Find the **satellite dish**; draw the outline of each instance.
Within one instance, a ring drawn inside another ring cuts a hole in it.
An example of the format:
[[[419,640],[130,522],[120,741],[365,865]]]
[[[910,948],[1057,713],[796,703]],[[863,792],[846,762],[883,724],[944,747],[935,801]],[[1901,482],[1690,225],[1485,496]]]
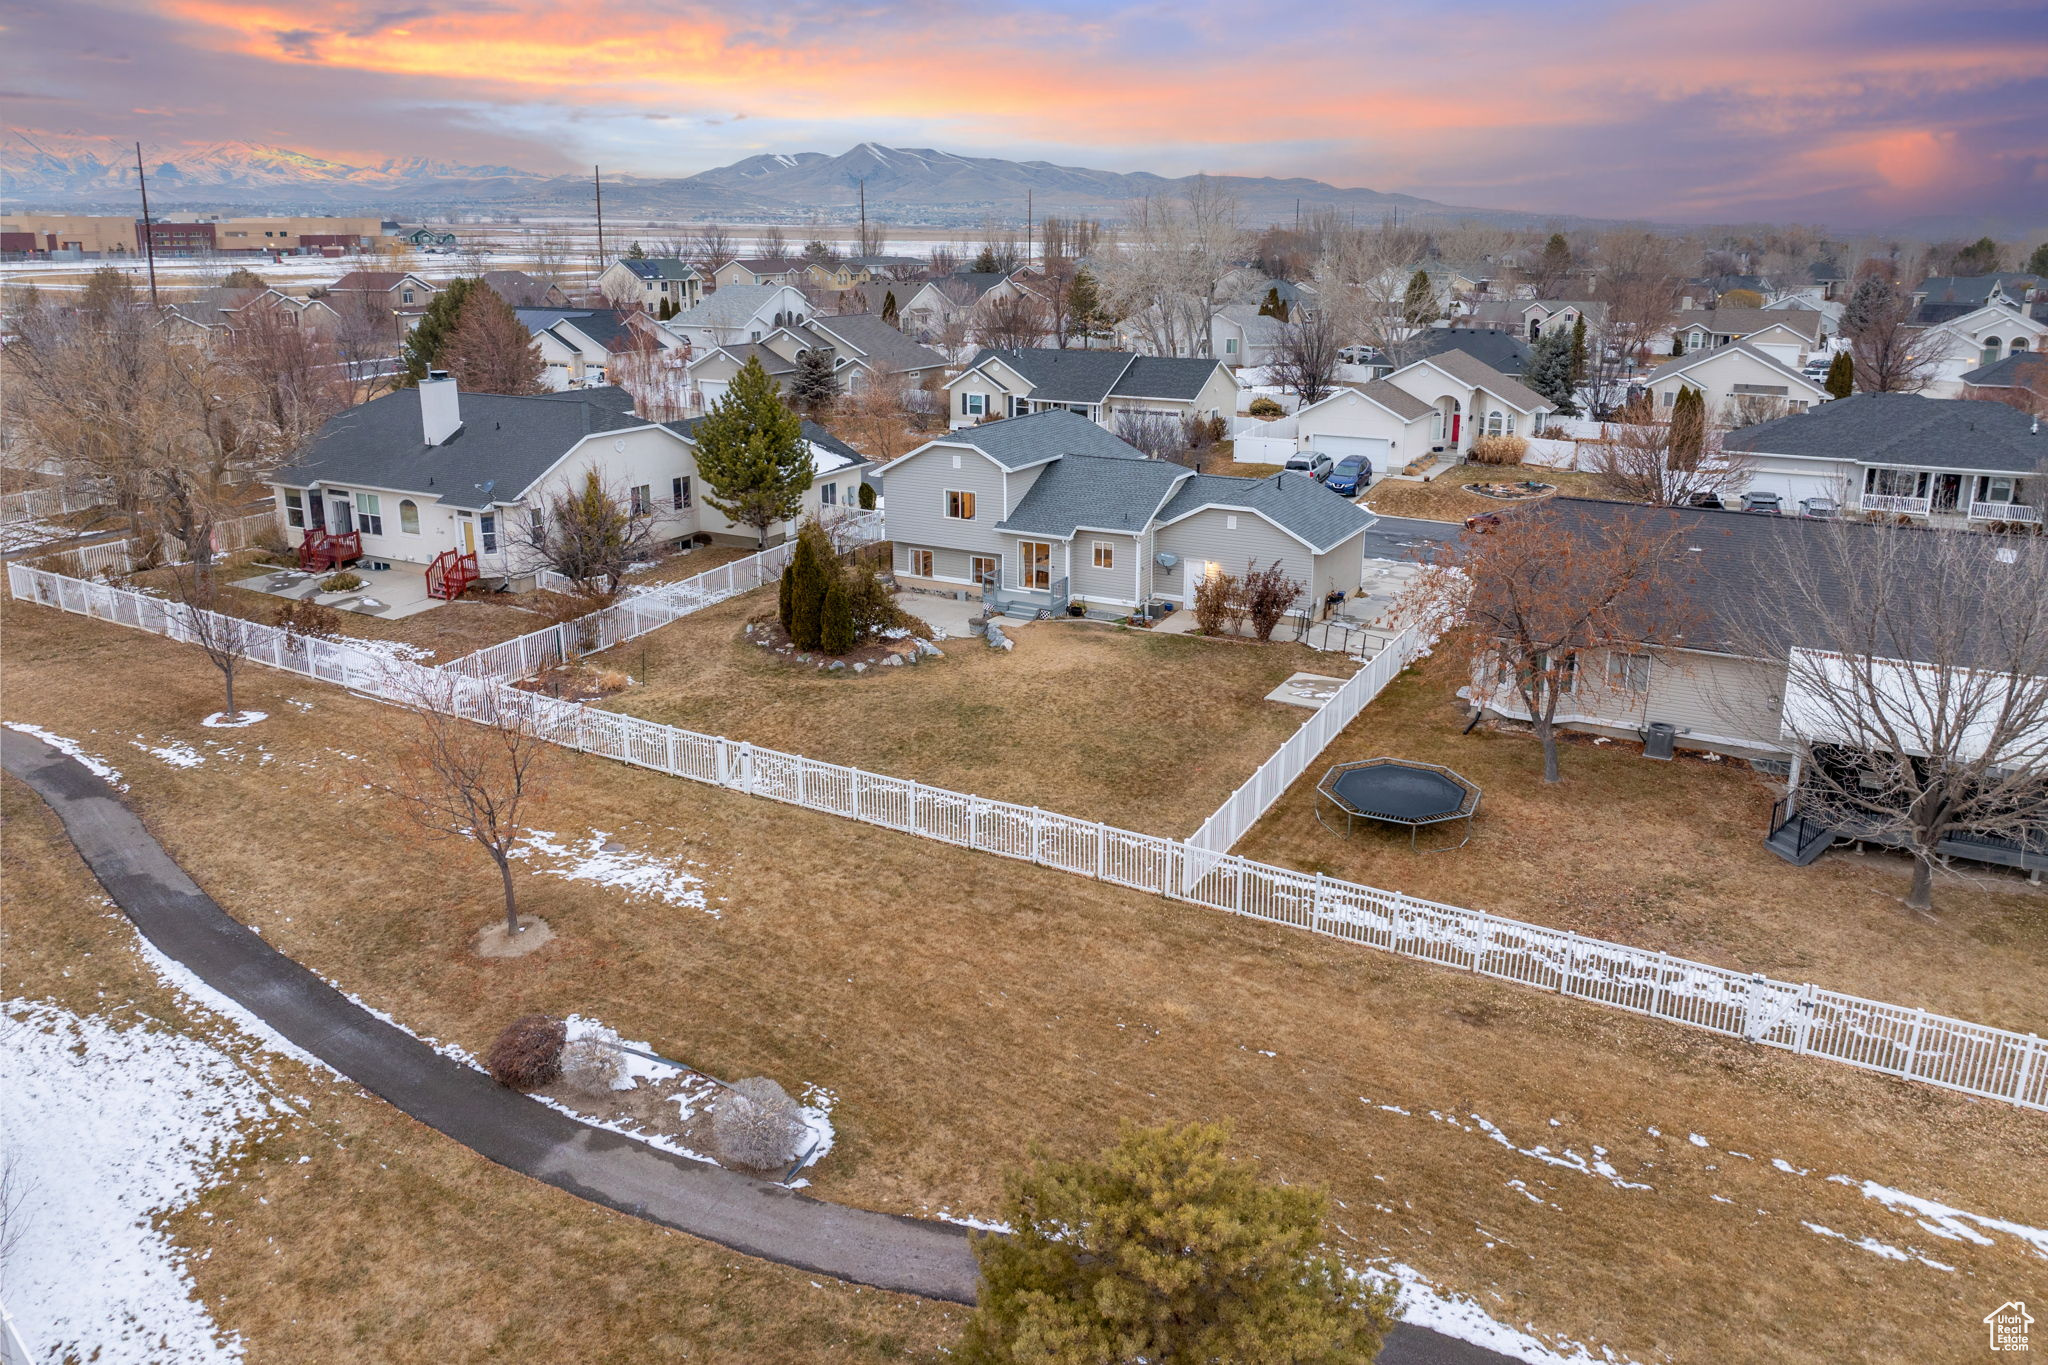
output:
[[[1154,557],[1158,567],[1170,569],[1178,563],[1178,557],[1170,552],[1160,552]]]

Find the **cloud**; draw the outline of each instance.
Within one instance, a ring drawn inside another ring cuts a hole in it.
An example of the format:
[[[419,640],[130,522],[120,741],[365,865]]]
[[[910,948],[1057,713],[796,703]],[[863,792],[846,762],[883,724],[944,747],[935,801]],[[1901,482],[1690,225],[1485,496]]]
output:
[[[761,151],[831,150],[871,139],[1125,169],[1301,175],[1482,206],[1680,220],[1801,214],[1849,219],[1941,211],[2040,213],[2048,162],[2038,124],[2048,100],[2048,8],[2033,0],[1868,0],[1825,8],[1764,0],[1671,0],[1654,7],[1617,0],[1557,0],[1539,8],[1479,0],[1394,0],[1340,9],[1307,0],[1269,0],[1255,15],[1225,0],[991,0],[846,6],[821,0],[764,0],[743,10],[705,0],[617,0],[604,8],[564,7],[551,0],[69,0],[63,26],[33,19],[14,28],[45,91],[103,108],[204,106],[175,129],[182,140],[238,136],[248,109],[259,106],[300,149],[341,159],[415,154],[556,168],[598,160],[642,175],[683,174]],[[152,52],[116,76],[94,52]]]

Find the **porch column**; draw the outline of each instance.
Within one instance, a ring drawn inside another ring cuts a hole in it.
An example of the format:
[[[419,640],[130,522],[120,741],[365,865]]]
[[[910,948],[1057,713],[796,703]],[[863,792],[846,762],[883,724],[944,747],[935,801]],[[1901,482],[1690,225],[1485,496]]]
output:
[[[1791,767],[1788,777],[1787,815],[1797,813],[1797,799],[1801,782],[1803,755],[1801,751],[1795,749],[1792,756]]]

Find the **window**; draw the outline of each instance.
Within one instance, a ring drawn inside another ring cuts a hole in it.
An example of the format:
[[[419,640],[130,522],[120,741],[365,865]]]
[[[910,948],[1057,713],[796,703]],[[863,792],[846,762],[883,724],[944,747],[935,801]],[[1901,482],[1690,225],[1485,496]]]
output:
[[[1675,402],[1676,390],[1668,390],[1660,395],[1660,406],[1667,408],[1671,408],[1675,406]]]
[[[962,398],[962,414],[966,416],[985,416],[987,411],[987,395],[975,393],[963,393]]]
[[[1113,543],[1099,540],[1091,543],[1093,567],[1100,569],[1110,569],[1114,567],[1114,552]]]
[[[632,515],[643,516],[651,513],[652,508],[651,485],[638,485],[630,489],[630,509]]]
[[[820,501],[822,506],[832,506],[837,504],[838,486],[833,484],[825,484],[820,487]]]
[[[1498,410],[1492,410],[1488,415],[1486,423],[1486,433],[1490,436],[1498,436],[1503,434],[1504,421],[1502,412]]]
[[[417,535],[420,531],[419,510],[416,502],[409,499],[402,499],[399,505],[399,514],[401,531],[406,534]]]
[[[529,523],[531,535],[537,543],[545,536],[546,514],[542,508],[529,508]]]
[[[409,304],[414,302],[414,291],[407,289],[402,292],[402,302]]]
[[[1612,690],[1636,693],[1648,692],[1652,656],[1641,653],[1610,653],[1608,657],[1608,684]]]
[[[982,556],[975,556],[970,559],[971,576],[977,584],[999,583],[1000,567],[1000,560],[994,557]]]
[[[1050,588],[1050,543],[1025,541],[1018,544],[1021,559],[1019,587],[1029,590],[1044,590]]]
[[[2001,353],[2001,340],[1997,337],[1985,338],[1982,344],[1981,359],[1981,364],[1988,365],[1998,360]]]
[[[367,493],[356,493],[355,498],[359,529],[365,534],[382,535],[381,502],[378,495]]]
[[[1237,353],[1238,347],[1238,342],[1236,338],[1225,338],[1225,350],[1227,355],[1233,355]]]
[[[912,549],[907,552],[908,558],[908,572],[914,576],[928,578],[934,577],[934,559],[933,552],[927,549]]]
[[[945,493],[946,516],[951,519],[974,520],[976,511],[976,495],[970,491],[949,491]]]
[[[692,507],[691,480],[687,477],[677,477],[672,480],[672,505],[675,510],[683,510]]]
[[[480,533],[482,549],[486,553],[495,553],[498,548],[496,514],[486,513],[480,516]]]
[[[1983,495],[1979,500],[1984,502],[2006,504],[2022,501],[2022,481],[2008,476],[1991,476],[1983,479]]]
[[[1226,530],[1236,530],[1238,518],[1234,515],[1226,515],[1225,521],[1226,525]]]
[[[283,495],[288,527],[302,528],[306,526],[303,494],[296,490],[286,490]]]

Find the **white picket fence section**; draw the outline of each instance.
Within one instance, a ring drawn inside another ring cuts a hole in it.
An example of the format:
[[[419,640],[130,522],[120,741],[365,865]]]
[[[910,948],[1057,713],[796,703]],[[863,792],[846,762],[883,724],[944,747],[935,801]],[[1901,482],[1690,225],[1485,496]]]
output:
[[[794,540],[675,583],[646,587],[630,587],[621,601],[568,623],[552,626],[469,654],[446,665],[471,676],[507,680],[525,677],[547,662],[582,657],[630,640],[714,604],[778,580],[794,552]],[[883,539],[883,515],[878,511],[846,513],[823,524],[835,547],[843,553]],[[547,590],[573,592],[573,581],[546,569],[537,575],[537,586]]]
[[[20,1333],[15,1321],[3,1303],[0,1303],[0,1365],[35,1365],[36,1357]]]
[[[42,547],[24,557],[40,565],[54,565],[57,571],[88,578],[124,576],[153,565],[187,563],[186,547],[177,537],[166,535],[153,544],[141,539],[125,539],[78,546],[55,545]],[[230,553],[256,544],[277,526],[274,511],[262,511],[214,523],[213,548],[216,554]]]
[[[101,506],[111,500],[105,485],[91,480],[75,480],[54,485],[39,486],[0,495],[0,518],[42,518]]]
[[[384,699],[412,700],[439,692],[458,715],[519,706],[552,741],[629,764],[1271,923],[1280,924],[1781,1049],[2048,1112],[2048,1042],[2034,1036],[1700,963],[1388,891],[1259,863],[1197,845],[823,762],[510,689],[495,680],[401,662],[348,645],[296,637],[274,627],[248,624],[251,659]],[[189,607],[111,586],[70,579],[16,563],[7,565],[12,596],[190,642]]]
[[[1414,658],[1422,646],[1420,628],[1413,625],[1405,628],[1333,694],[1187,839],[1188,846],[1222,854],[1232,848],[1290,787],[1333,740]]]

